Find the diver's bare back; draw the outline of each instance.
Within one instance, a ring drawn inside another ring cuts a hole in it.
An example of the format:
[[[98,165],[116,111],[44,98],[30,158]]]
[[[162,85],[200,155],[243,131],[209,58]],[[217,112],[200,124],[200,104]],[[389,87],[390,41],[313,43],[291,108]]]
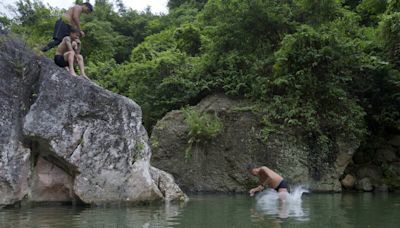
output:
[[[63,14],[63,18],[69,22],[69,24],[73,25],[74,27],[79,28],[79,25],[76,25],[74,21],[73,20],[74,13],[78,13],[78,18],[82,12],[82,6],[78,5],[76,5],[70,8]]]
[[[259,176],[261,184],[266,184],[268,187],[272,188],[276,188],[283,179],[280,175],[268,168],[264,166],[261,167],[260,178]]]

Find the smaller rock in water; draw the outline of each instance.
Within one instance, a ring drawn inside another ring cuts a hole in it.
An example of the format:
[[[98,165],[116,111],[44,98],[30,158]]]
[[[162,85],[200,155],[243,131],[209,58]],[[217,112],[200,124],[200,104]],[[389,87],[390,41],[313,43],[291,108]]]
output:
[[[356,182],[356,178],[352,175],[351,174],[347,174],[344,179],[341,180],[341,183],[343,187],[347,189],[351,189],[354,188],[355,182]]]
[[[369,192],[373,190],[373,187],[369,178],[364,178],[362,179],[358,181],[357,181],[356,185],[356,189],[359,190],[366,191],[364,192]]]

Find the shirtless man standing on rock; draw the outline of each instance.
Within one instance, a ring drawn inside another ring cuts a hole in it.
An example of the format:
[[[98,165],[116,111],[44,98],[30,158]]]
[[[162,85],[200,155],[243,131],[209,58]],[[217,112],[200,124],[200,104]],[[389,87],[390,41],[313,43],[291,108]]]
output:
[[[63,68],[67,68],[71,75],[77,76],[76,75],[74,68],[75,61],[79,66],[81,74],[84,78],[88,79],[86,75],[85,75],[83,58],[80,53],[81,47],[79,37],[81,33],[76,29],[72,29],[69,36],[64,37],[61,43],[58,47],[55,54],[54,59],[55,63],[59,66]]]
[[[93,12],[93,6],[88,2],[82,4],[76,5],[67,10],[62,16],[56,23],[53,35],[53,41],[49,42],[46,46],[41,49],[44,53],[45,52],[58,45],[62,42],[63,38],[69,35],[72,29],[79,30],[82,37],[86,34],[81,30],[80,21],[80,17],[83,12],[87,14]]]
[[[260,183],[260,185],[254,188],[253,188],[249,191],[250,195],[251,196],[252,196],[256,193],[261,191],[265,189],[266,186],[274,189],[278,192],[280,200],[285,200],[288,192],[288,185],[286,181],[278,174],[272,170],[265,166],[257,167],[253,164],[249,164],[246,168],[253,176],[258,176]]]

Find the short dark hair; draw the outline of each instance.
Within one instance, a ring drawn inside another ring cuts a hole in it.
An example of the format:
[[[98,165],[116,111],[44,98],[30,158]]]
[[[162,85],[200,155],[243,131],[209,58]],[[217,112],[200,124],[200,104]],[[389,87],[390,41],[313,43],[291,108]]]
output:
[[[86,2],[81,5],[86,5],[90,12],[93,12],[93,8],[92,4],[88,3],[90,2]]]
[[[250,171],[257,167],[255,164],[251,163],[247,164],[246,163],[246,168],[249,172]]]

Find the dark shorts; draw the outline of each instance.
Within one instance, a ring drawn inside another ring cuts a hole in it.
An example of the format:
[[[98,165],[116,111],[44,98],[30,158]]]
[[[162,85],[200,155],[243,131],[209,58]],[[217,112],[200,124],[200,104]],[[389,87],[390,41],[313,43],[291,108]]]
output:
[[[68,66],[68,61],[67,63],[64,59],[64,56],[60,55],[55,55],[54,57],[54,61],[59,67],[63,67],[63,68]]]
[[[70,34],[72,28],[69,24],[65,23],[61,18],[59,19],[58,19],[55,25],[55,27],[53,35],[53,39],[56,40],[62,41],[62,39]]]
[[[279,189],[283,188],[288,190],[288,185],[286,181],[284,180],[283,179],[275,189],[278,193]]]

